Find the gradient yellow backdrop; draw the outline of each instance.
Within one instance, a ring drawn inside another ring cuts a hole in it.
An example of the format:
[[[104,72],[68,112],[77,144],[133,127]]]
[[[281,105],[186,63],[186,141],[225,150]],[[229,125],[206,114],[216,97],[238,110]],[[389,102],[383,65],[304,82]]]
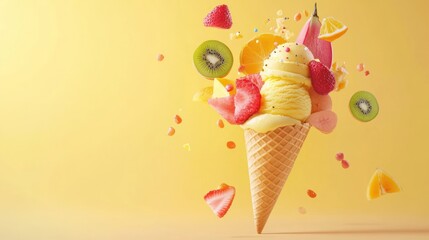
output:
[[[206,105],[190,101],[194,92],[211,83],[198,75],[192,64],[192,52],[204,40],[215,39],[225,42],[231,49],[235,58],[234,69],[238,68],[239,51],[246,41],[257,35],[253,30],[256,26],[260,32],[268,32],[267,18],[275,18],[277,10],[282,9],[285,16],[293,16],[296,12],[306,10],[311,12],[314,1],[283,0],[253,1],[70,1],[0,1],[0,239],[160,239],[199,236],[207,239],[254,233],[244,142],[241,128],[229,125],[222,129],[216,127],[217,113]],[[426,1],[339,1],[319,0],[319,17],[333,16],[346,24],[350,30],[334,44],[334,61],[345,61],[350,72],[348,88],[331,96],[339,121],[335,132],[325,135],[312,128],[265,230],[287,232],[292,224],[297,229],[317,229],[318,223],[334,222],[375,225],[388,221],[397,224],[399,220],[421,224],[429,221],[428,154],[428,82],[429,33]],[[372,122],[362,123],[354,119],[348,111],[348,99],[358,90],[369,90],[378,98],[381,110],[378,117]],[[202,199],[205,193],[223,182],[236,186],[237,192],[233,205],[223,220],[216,219]],[[376,167],[385,168],[401,185],[404,192],[368,202],[365,195],[366,186]],[[202,19],[215,5],[228,3],[234,23],[230,31],[203,27]],[[334,158],[337,151],[343,151],[351,166],[345,171]],[[297,34],[306,21],[304,16],[300,22],[289,21],[289,28]],[[355,66],[363,61],[372,74],[366,77],[355,70]],[[244,39],[230,40],[229,34],[238,30],[244,35]],[[237,142],[237,148],[231,151],[224,146],[229,139]],[[309,187],[318,193],[317,199],[310,199],[305,193]],[[183,117],[183,123],[177,126],[172,119],[176,113]],[[170,138],[165,134],[170,126],[176,127],[176,135]],[[299,214],[297,210],[301,206],[307,208],[307,215]],[[157,62],[157,53],[165,54],[165,61]],[[235,78],[239,75],[233,69],[228,77]],[[182,148],[185,143],[190,143],[191,152]],[[334,223],[327,227],[335,230]]]

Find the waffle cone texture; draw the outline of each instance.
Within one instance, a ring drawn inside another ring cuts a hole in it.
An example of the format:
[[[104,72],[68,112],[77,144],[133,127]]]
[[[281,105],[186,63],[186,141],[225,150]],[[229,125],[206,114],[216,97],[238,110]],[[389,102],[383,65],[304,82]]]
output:
[[[261,233],[265,225],[287,179],[290,173],[298,154],[309,131],[310,125],[306,123],[289,126],[281,127],[266,133],[259,133],[247,128],[244,132],[246,144],[252,201],[255,225],[257,233]]]

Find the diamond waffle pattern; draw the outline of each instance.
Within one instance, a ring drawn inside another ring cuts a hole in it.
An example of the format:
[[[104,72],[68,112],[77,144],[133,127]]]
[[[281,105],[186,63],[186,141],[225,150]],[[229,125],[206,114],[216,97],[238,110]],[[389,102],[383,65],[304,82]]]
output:
[[[258,233],[261,233],[288,176],[294,164],[295,160],[306,137],[310,128],[310,124],[298,124],[300,125],[287,126],[265,133],[258,133],[250,129],[246,129],[244,133],[246,143],[251,192],[255,224]]]

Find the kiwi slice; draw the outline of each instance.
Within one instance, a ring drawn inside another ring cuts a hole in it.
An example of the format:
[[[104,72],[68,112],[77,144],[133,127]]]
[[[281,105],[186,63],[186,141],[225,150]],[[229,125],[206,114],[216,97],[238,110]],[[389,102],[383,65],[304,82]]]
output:
[[[225,77],[231,69],[233,64],[233,56],[229,48],[223,43],[219,41],[215,40],[209,40],[202,43],[195,51],[193,57],[193,61],[196,68],[200,74],[209,79]]]
[[[349,107],[353,116],[358,120],[363,122],[367,122],[370,121],[376,117],[379,111],[379,106],[377,101],[374,95],[369,92],[365,91],[357,91],[351,98],[349,103]]]

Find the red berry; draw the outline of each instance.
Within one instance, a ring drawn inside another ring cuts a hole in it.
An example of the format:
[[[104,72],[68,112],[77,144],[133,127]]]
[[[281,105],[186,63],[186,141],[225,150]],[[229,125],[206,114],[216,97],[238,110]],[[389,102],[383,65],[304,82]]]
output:
[[[312,86],[315,92],[322,95],[326,95],[333,90],[334,90],[335,86],[335,78],[334,76],[328,68],[323,64],[314,60],[312,60],[309,64],[310,76],[311,78]]]
[[[237,124],[242,124],[254,114],[259,111],[261,102],[261,95],[258,88],[255,84],[250,81],[246,79],[238,79],[236,82],[236,94],[234,98],[235,109],[234,114],[234,119]]]
[[[203,24],[204,22],[204,26],[209,27],[216,27],[220,28],[227,29],[231,28],[232,24],[232,20],[230,12],[227,5],[219,5],[214,8],[205,18]]]
[[[307,191],[307,195],[312,198],[315,198],[317,195],[313,190],[309,189]]]
[[[345,169],[349,168],[349,166],[350,166],[348,161],[343,159],[344,160],[341,160],[342,167]]]
[[[336,158],[339,162],[340,161],[344,159],[344,154],[341,152],[340,152],[336,154]]]

